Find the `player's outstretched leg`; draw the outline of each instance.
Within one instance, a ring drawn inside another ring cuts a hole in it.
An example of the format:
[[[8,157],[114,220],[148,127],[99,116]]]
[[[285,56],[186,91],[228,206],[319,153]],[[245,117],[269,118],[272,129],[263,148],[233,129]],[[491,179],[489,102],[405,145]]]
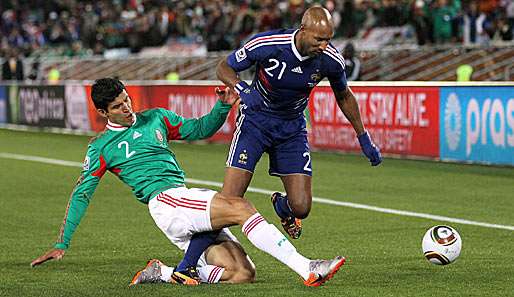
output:
[[[145,268],[137,272],[132,279],[129,285],[130,286],[143,283],[154,283],[163,282],[161,279],[161,267],[163,264],[157,259],[152,259],[148,261],[148,262]]]
[[[309,263],[309,267],[310,273],[308,279],[304,280],[304,284],[307,286],[317,287],[322,285],[325,282],[331,279],[339,269],[345,262],[345,257],[338,256],[331,260],[313,260]]]
[[[300,219],[294,217],[290,208],[287,201],[287,197],[278,192],[276,192],[271,195],[271,201],[273,205],[274,209],[276,213],[281,219],[281,223],[284,229],[289,236],[294,239],[298,239],[300,237],[302,229],[302,224]]]
[[[195,286],[200,284],[201,280],[196,268],[197,267],[188,267],[188,268],[182,271],[177,271],[175,270],[172,274],[170,280],[171,283],[182,284],[182,285]]]

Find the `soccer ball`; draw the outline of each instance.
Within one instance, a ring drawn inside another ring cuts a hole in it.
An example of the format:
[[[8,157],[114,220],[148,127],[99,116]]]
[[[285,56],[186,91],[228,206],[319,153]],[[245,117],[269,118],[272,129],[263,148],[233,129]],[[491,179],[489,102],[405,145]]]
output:
[[[452,227],[443,225],[439,225],[430,228],[425,234],[422,241],[422,248],[425,258],[433,264],[442,265],[446,265],[452,263],[457,259],[461,251],[462,241],[458,232]]]

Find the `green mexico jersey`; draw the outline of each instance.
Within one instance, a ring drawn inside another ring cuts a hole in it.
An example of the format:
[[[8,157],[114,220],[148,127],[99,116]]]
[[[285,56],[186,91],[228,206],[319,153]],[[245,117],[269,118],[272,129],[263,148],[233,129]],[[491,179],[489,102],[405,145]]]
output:
[[[168,141],[175,140],[197,140],[211,137],[223,124],[231,106],[218,101],[209,114],[197,119],[186,119],[169,110],[161,109],[152,109],[136,114],[135,120],[132,126],[125,127],[109,122],[104,132],[93,140],[89,145],[82,172],[70,198],[58,240],[54,247],[62,249],[68,248],[72,235],[84,214],[95,190],[102,176],[108,171],[116,175],[126,184],[130,186],[136,198],[141,202],[146,204],[157,194],[169,188],[184,185],[184,173],[168,145]]]

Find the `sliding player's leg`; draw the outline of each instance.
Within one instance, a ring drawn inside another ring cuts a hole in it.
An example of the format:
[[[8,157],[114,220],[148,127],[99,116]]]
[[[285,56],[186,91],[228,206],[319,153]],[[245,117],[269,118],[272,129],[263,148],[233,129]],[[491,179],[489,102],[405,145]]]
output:
[[[242,230],[244,234],[254,246],[276,258],[297,273],[304,279],[304,283],[309,286],[319,286],[334,275],[345,262],[345,257],[337,257],[332,260],[323,260],[313,261],[298,253],[296,249],[278,229],[273,225],[268,223],[256,210],[252,204],[248,201],[239,197],[227,197],[217,193],[212,200],[211,205],[211,224],[213,229],[218,229],[237,224],[242,226]]]

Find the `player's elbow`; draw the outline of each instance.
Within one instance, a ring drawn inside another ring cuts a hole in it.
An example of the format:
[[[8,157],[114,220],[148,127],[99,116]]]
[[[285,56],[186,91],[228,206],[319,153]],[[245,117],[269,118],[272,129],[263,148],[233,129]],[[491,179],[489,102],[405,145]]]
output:
[[[217,65],[216,70],[216,75],[219,80],[224,81],[225,73],[227,69],[227,67],[229,67],[225,57],[221,59]]]

